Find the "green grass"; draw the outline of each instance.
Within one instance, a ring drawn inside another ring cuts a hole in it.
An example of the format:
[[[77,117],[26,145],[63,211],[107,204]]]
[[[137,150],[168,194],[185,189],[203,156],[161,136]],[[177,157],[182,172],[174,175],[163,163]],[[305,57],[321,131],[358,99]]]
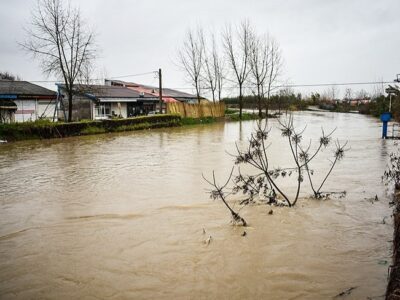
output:
[[[147,129],[152,127],[152,124],[148,123],[149,122],[144,122],[144,123],[128,125],[124,125],[114,128],[113,131],[116,132],[130,131],[139,130]]]
[[[104,133],[107,131],[103,128],[99,127],[90,126],[86,128],[81,131],[82,136],[83,135],[87,135],[96,134]]]
[[[206,117],[202,118],[182,118],[181,121],[181,125],[191,125],[204,124],[208,124],[216,122],[216,119],[212,117]]]

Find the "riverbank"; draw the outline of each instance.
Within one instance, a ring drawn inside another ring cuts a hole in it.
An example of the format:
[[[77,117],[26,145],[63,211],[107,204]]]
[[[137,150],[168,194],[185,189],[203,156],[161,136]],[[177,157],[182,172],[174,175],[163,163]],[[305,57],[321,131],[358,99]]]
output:
[[[212,117],[194,118],[182,118],[181,116],[173,114],[146,116],[132,118],[74,122],[69,123],[59,122],[52,122],[45,120],[32,122],[5,124],[0,124],[0,141],[5,141],[9,142],[26,140],[60,138],[107,133],[112,132],[119,132],[140,130],[157,128],[209,124],[217,122],[232,121],[241,121],[254,120],[258,119],[258,115],[253,113],[243,112],[241,120],[237,111],[227,111],[225,117],[217,118]]]
[[[73,122],[69,123],[44,121],[6,124],[0,124],[0,140],[4,140],[8,142],[23,140],[41,139],[62,138],[66,137],[97,134],[111,132],[118,132],[139,130],[166,127],[182,126],[182,118],[178,115],[171,115],[159,115],[147,116],[123,119],[119,119]]]
[[[393,214],[394,226],[393,251],[393,259],[392,264],[389,270],[389,280],[386,293],[386,299],[391,300],[400,299],[400,190],[396,190],[394,197],[394,210]]]

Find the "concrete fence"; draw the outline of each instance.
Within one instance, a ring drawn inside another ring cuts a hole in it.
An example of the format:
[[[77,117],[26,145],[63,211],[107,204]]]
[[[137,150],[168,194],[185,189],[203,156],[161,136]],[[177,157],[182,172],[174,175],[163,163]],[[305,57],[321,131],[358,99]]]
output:
[[[225,114],[225,102],[208,103],[192,104],[188,104],[180,102],[176,102],[172,103],[167,103],[167,114],[178,114],[182,117],[198,118],[207,117],[223,117]]]

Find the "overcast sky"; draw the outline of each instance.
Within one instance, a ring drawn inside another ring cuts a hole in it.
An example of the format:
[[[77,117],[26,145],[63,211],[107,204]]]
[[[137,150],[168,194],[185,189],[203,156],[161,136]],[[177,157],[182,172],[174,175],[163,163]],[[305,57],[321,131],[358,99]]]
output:
[[[96,41],[99,48],[99,57],[96,63],[98,72],[97,77],[105,73],[110,77],[147,72],[163,68],[164,86],[174,88],[186,88],[190,87],[183,73],[176,65],[177,50],[181,44],[186,30],[199,24],[208,30],[220,31],[227,24],[237,24],[246,17],[259,33],[268,32],[277,39],[281,47],[285,64],[283,79],[295,84],[358,82],[382,80],[387,81],[393,80],[400,71],[400,19],[398,15],[400,11],[400,0],[288,0],[196,0],[112,0],[71,0],[72,4],[80,8],[84,17],[96,33]],[[46,77],[41,73],[40,64],[19,48],[17,42],[25,40],[24,26],[29,27],[31,10],[36,4],[36,0],[0,0],[0,71],[8,71],[20,76],[25,80],[38,80],[55,79]],[[157,81],[152,74],[141,77],[126,78],[127,80],[156,85]],[[355,85],[354,90],[361,88]]]

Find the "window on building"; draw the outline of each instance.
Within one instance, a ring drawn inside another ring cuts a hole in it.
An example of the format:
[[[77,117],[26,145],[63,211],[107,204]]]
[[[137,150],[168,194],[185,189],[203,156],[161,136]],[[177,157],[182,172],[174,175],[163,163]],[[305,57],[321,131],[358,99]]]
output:
[[[106,118],[111,116],[111,103],[101,103],[95,105],[95,117],[98,118]]]

